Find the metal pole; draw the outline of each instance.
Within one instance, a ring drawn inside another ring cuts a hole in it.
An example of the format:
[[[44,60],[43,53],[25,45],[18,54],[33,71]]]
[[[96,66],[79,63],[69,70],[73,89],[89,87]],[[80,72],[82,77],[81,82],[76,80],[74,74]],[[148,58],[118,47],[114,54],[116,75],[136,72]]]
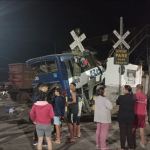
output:
[[[123,17],[120,17],[120,35],[123,36]]]
[[[120,35],[122,38],[123,34],[123,17],[120,17]],[[121,95],[121,65],[118,67],[120,67],[119,78],[119,95]],[[122,44],[121,42],[120,47],[122,50]]]

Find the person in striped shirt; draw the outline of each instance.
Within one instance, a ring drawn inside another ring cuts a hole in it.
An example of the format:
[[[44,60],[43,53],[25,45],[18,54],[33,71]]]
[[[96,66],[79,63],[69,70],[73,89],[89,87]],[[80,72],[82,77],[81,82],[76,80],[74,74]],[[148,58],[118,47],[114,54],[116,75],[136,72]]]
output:
[[[135,115],[135,119],[133,129],[133,135],[134,143],[134,147],[136,147],[136,130],[139,129],[140,129],[140,133],[141,139],[140,146],[141,144],[142,148],[145,148],[146,140],[145,132],[144,128],[146,127],[146,120],[147,104],[147,97],[146,95],[142,93],[143,87],[141,84],[138,84],[136,87],[136,94],[134,94],[135,101],[136,101],[134,109]]]

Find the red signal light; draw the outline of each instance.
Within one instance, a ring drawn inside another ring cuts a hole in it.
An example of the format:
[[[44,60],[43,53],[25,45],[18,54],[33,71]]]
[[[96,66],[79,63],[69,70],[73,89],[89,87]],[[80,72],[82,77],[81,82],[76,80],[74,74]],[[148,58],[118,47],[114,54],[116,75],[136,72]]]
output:
[[[88,63],[88,61],[86,59],[84,63],[86,66]]]

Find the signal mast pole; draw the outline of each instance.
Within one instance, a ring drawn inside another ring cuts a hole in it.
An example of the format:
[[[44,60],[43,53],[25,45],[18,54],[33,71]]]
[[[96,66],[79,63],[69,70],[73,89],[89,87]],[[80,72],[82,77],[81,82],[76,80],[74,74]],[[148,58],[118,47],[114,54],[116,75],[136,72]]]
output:
[[[123,17],[120,17],[120,35],[122,38],[123,34]],[[121,95],[121,65],[119,65],[119,70],[120,68],[119,75],[119,95]],[[120,45],[120,49],[122,49],[122,42]]]

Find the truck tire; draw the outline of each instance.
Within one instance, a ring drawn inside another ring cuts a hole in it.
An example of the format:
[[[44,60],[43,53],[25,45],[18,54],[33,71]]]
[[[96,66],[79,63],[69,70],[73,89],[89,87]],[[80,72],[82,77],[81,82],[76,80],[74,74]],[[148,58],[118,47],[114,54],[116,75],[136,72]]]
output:
[[[16,102],[17,100],[17,93],[10,93],[10,97],[12,101]]]
[[[17,100],[20,104],[24,104],[28,102],[29,100],[29,94],[26,92],[19,92],[17,95]]]

